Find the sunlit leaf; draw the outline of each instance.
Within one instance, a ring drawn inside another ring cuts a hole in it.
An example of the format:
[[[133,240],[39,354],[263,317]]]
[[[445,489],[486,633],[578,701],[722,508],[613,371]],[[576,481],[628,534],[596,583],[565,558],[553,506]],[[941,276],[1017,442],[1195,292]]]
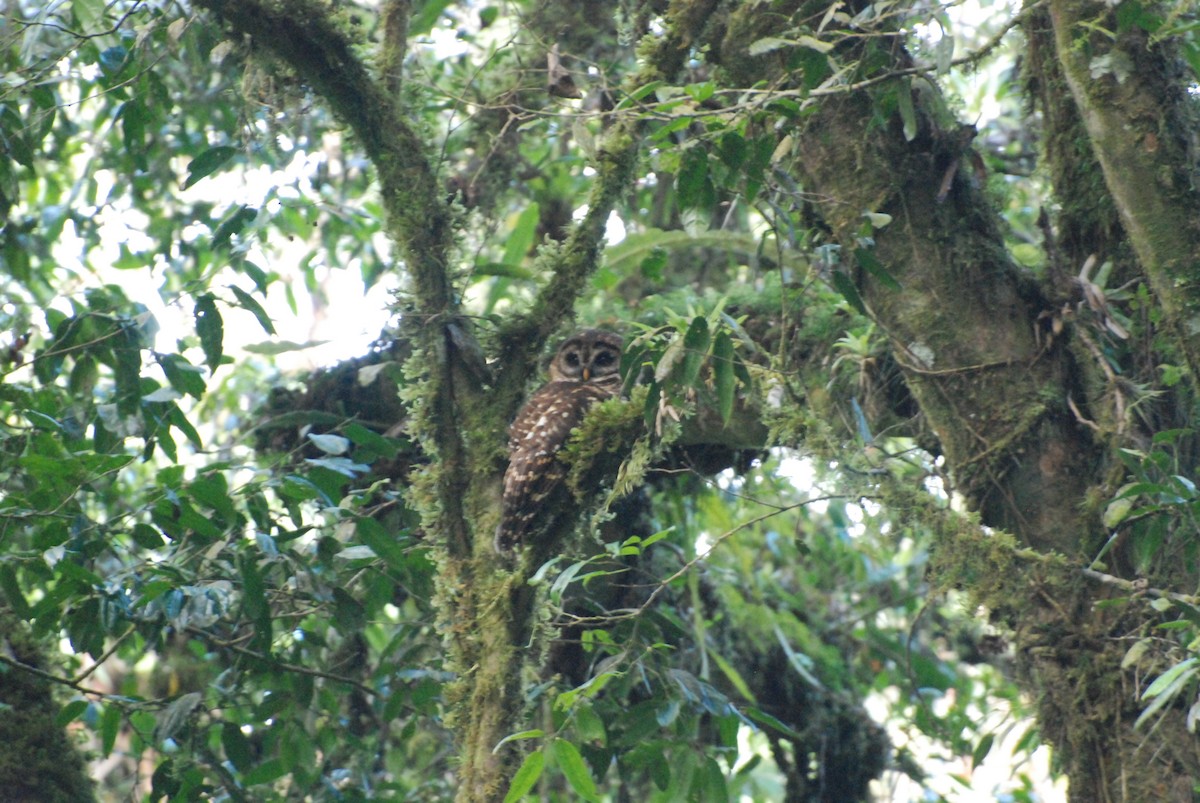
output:
[[[334,455],[341,455],[346,453],[350,450],[351,442],[348,438],[330,433],[320,434],[310,432],[305,436],[319,449],[327,454]]]
[[[557,738],[550,742],[555,762],[575,792],[584,800],[593,801],[597,800],[595,782],[577,747],[565,739]]]
[[[541,738],[545,736],[545,732],[540,729],[530,729],[511,734],[500,740],[496,745],[496,749],[505,744],[514,741],[533,739]]]
[[[978,768],[983,762],[991,751],[995,738],[995,733],[987,733],[982,736],[976,746],[972,754],[972,768]]]
[[[545,755],[540,749],[532,752],[526,757],[521,766],[514,775],[511,782],[507,793],[504,798],[504,803],[514,803],[522,798],[534,788],[541,776],[545,765]]]

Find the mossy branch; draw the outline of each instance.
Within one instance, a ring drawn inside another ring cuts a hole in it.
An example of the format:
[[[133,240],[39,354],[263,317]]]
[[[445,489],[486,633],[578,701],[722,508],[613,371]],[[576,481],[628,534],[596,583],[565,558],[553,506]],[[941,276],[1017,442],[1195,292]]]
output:
[[[1100,26],[1119,31],[1112,5],[1102,2],[1057,0],[1049,5],[1058,59],[1104,175],[1105,182],[1139,262],[1166,315],[1170,329],[1188,365],[1194,389],[1200,387],[1200,229],[1196,224],[1195,211],[1200,205],[1200,195],[1194,186],[1192,146],[1177,131],[1185,131],[1193,102],[1171,70],[1176,59],[1170,39],[1148,48],[1145,33],[1135,26],[1111,38]],[[1093,71],[1101,57],[1131,67],[1096,76]]]
[[[500,362],[509,368],[499,382],[515,404],[536,364],[536,357],[549,337],[574,316],[574,304],[584,290],[587,280],[598,267],[607,220],[622,195],[632,189],[644,120],[634,105],[618,116],[601,141],[593,165],[597,175],[587,199],[587,213],[572,227],[563,246],[543,252],[543,260],[552,276],[538,295],[529,312],[506,327],[502,338],[505,352]],[[655,81],[671,81],[683,67],[695,32],[702,30],[719,5],[715,0],[675,0],[668,9],[665,30],[661,35],[646,35],[641,50],[644,55],[642,67],[626,81],[625,90],[630,93]]]
[[[266,49],[290,66],[354,133],[377,171],[390,234],[400,247],[413,280],[420,313],[433,319],[455,309],[454,295],[446,267],[452,241],[452,214],[439,189],[434,171],[426,155],[426,144],[402,114],[396,99],[369,72],[328,4],[311,0],[200,0],[200,5],[213,11],[237,33],[250,36],[255,45]],[[389,7],[391,14],[400,10]]]
[[[448,269],[453,240],[453,214],[439,189],[435,171],[426,154],[426,144],[403,115],[394,91],[404,43],[395,41],[397,22],[393,18],[383,59],[388,73],[382,81],[371,75],[329,5],[312,0],[201,0],[201,5],[213,11],[238,34],[246,35],[292,68],[354,133],[377,172],[389,235],[398,246],[410,279],[426,378],[422,420],[414,423],[429,453],[437,455],[439,466],[435,480],[438,505],[430,508],[452,554],[470,555],[471,533],[462,507],[468,480],[466,450],[457,412],[461,395],[479,392],[480,383],[466,378],[477,349],[473,336],[457,315],[458,307]],[[404,2],[388,4],[388,15],[403,14]]]
[[[382,10],[383,28],[384,37],[379,58],[379,71],[389,94],[394,99],[398,98],[402,84],[403,63],[407,50],[407,42],[409,19],[412,12],[410,0],[387,0]]]

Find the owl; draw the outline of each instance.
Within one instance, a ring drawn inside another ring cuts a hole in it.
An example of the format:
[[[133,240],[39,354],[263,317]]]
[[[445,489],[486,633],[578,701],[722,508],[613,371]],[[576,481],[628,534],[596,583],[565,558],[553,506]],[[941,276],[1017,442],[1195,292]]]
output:
[[[523,543],[538,524],[549,497],[564,486],[567,468],[558,458],[558,453],[590,407],[597,402],[617,396],[621,388],[619,369],[622,341],[618,335],[601,330],[584,330],[573,335],[560,346],[549,367],[550,381],[532,395],[518,413],[509,430],[509,465],[504,476],[501,520],[496,531],[494,544],[497,551],[506,552]]]

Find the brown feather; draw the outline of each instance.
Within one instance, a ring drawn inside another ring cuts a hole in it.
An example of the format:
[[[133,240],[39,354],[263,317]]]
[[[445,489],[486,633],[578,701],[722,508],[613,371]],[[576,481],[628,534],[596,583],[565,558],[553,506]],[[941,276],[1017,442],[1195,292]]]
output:
[[[559,452],[591,406],[597,402],[617,395],[621,386],[618,366],[620,338],[607,332],[586,329],[562,343],[550,369],[551,381],[536,392],[519,411],[509,430],[510,463],[504,477],[501,518],[495,534],[495,549],[506,552],[519,545],[546,520],[546,515],[563,503],[555,497],[563,487],[567,468],[558,458]]]

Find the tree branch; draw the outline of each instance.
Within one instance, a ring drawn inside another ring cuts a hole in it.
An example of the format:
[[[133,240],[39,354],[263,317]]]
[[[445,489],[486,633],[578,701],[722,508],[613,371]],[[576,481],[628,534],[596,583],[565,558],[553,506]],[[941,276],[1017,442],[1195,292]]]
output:
[[[632,188],[640,145],[640,135],[647,119],[634,104],[623,114],[619,114],[598,148],[593,165],[598,174],[587,199],[587,212],[571,229],[561,248],[549,254],[550,280],[537,296],[529,312],[505,328],[503,339],[505,352],[500,362],[508,370],[501,383],[514,408],[535,365],[535,359],[548,338],[574,316],[574,305],[589,278],[598,266],[608,219],[622,195]],[[641,68],[625,84],[626,96],[654,81],[671,81],[683,67],[693,35],[702,30],[718,6],[717,0],[676,0],[668,10],[666,30],[654,40]]]
[[[384,37],[379,60],[379,69],[389,94],[393,99],[398,101],[403,78],[403,64],[407,49],[407,40],[409,21],[411,10],[411,0],[387,0],[382,11]]]
[[[1135,25],[1113,36],[1099,26],[1119,30],[1110,4],[1077,0],[1054,0],[1049,7],[1057,54],[1122,223],[1149,283],[1160,301],[1173,334],[1190,369],[1193,388],[1200,388],[1200,271],[1200,236],[1193,211],[1200,206],[1200,194],[1194,189],[1194,162],[1190,144],[1177,132],[1186,131],[1191,103],[1171,65],[1176,58],[1169,40],[1149,47],[1147,34]]]
[[[419,312],[430,321],[456,309],[453,290],[446,270],[452,235],[452,216],[440,191],[422,139],[408,123],[396,101],[370,74],[355,52],[351,41],[336,23],[328,5],[314,0],[287,0],[281,3],[264,0],[200,0],[200,5],[213,11],[239,34],[251,36],[252,41],[286,62],[330,107],[336,115],[350,127],[377,171],[390,231],[404,255],[406,266],[413,279]],[[393,14],[401,9],[388,7]]]
[[[472,538],[463,505],[468,479],[457,395],[480,393],[482,383],[466,378],[478,349],[467,325],[458,316],[458,304],[448,271],[453,237],[453,217],[439,186],[423,140],[403,116],[396,97],[371,76],[328,6],[315,0],[199,0],[239,33],[248,36],[291,66],[353,131],[378,173],[388,233],[400,249],[416,303],[417,336],[424,355],[428,384],[423,393],[426,400],[417,430],[426,433],[423,444],[439,463],[434,477],[438,502],[436,515],[444,527],[448,549],[455,555],[469,555]],[[387,70],[398,71],[403,48],[390,38],[398,33],[394,18],[384,59]],[[391,15],[402,14],[404,3],[393,3],[386,10]],[[396,78],[394,72],[387,81],[389,88]]]

